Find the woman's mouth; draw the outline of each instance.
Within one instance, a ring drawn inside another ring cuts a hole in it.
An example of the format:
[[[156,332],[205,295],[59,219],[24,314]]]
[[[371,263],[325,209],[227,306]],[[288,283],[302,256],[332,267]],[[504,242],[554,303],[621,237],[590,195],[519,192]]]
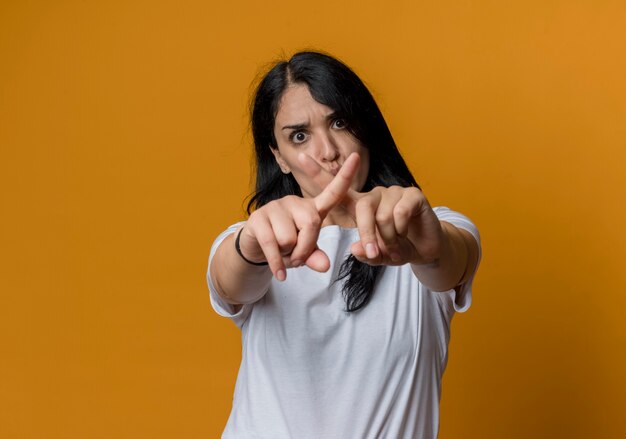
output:
[[[338,173],[340,169],[340,167],[335,168],[329,169],[329,172],[334,176],[336,176]]]

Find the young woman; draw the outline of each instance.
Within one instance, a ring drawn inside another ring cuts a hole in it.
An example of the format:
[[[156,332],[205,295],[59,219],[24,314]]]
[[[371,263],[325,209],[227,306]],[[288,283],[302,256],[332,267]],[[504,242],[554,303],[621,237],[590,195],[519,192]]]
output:
[[[217,237],[211,249],[207,277],[212,305],[217,313],[230,319],[242,330],[242,361],[237,380],[232,410],[222,438],[436,438],[442,375],[446,365],[450,323],[455,311],[465,311],[471,304],[471,285],[481,257],[479,232],[467,217],[444,207],[432,208],[408,169],[371,94],[353,71],[332,56],[314,52],[299,52],[289,60],[277,63],[259,83],[252,105],[252,125],[256,156],[256,190],[248,206],[249,220],[233,224]]]

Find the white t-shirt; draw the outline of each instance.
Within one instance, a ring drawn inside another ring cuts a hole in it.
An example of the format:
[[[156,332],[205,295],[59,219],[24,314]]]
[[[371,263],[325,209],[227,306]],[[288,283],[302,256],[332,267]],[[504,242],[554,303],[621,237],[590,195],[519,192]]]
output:
[[[321,228],[317,245],[329,256],[331,267],[327,273],[318,273],[305,266],[287,270],[287,279],[283,283],[273,279],[267,293],[255,303],[244,305],[238,312],[218,295],[207,271],[211,303],[217,313],[232,320],[242,330],[242,359],[235,389],[232,409],[222,439],[262,439],[436,438],[438,430],[442,374],[446,366],[451,320],[455,311],[464,312],[471,305],[471,290],[475,272],[460,291],[433,292],[419,282],[409,265],[384,267],[378,276],[374,292],[369,303],[359,311],[347,313],[340,282],[333,283],[352,243],[358,240],[358,230],[331,225]],[[434,211],[439,219],[469,231],[481,246],[478,230],[468,217],[444,207],[435,207]],[[236,223],[218,236],[211,249],[209,263],[222,240],[242,223]]]

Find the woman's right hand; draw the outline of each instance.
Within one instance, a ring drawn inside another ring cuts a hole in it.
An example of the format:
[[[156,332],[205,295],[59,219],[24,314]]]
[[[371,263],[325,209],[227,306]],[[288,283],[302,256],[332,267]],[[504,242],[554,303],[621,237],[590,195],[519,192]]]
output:
[[[303,198],[296,196],[287,196],[270,202],[253,212],[244,226],[240,238],[240,249],[247,259],[257,262],[267,261],[274,276],[282,282],[286,277],[286,268],[296,267],[306,265],[317,272],[326,272],[330,266],[330,261],[327,255],[317,247],[317,239],[324,219],[330,210],[342,203],[350,188],[351,183],[359,167],[359,154],[353,153],[346,160],[338,173],[319,195],[313,198]]]

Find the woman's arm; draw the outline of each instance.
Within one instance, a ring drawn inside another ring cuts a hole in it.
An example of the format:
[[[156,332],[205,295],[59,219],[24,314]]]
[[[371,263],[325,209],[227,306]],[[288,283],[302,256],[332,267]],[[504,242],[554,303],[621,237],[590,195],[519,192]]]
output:
[[[443,241],[440,256],[431,263],[421,264],[412,264],[412,270],[421,282],[433,291],[447,291],[465,283],[471,275],[475,271],[479,254],[478,245],[472,234],[445,221],[440,221],[443,232]]]
[[[234,240],[241,229],[241,226],[234,233],[227,236],[217,248],[210,265],[210,275],[217,293],[226,301],[234,305],[240,305],[257,301],[267,292],[272,278],[272,273],[268,266],[255,266],[244,261],[235,249]],[[239,310],[240,306],[235,306],[235,311]]]

